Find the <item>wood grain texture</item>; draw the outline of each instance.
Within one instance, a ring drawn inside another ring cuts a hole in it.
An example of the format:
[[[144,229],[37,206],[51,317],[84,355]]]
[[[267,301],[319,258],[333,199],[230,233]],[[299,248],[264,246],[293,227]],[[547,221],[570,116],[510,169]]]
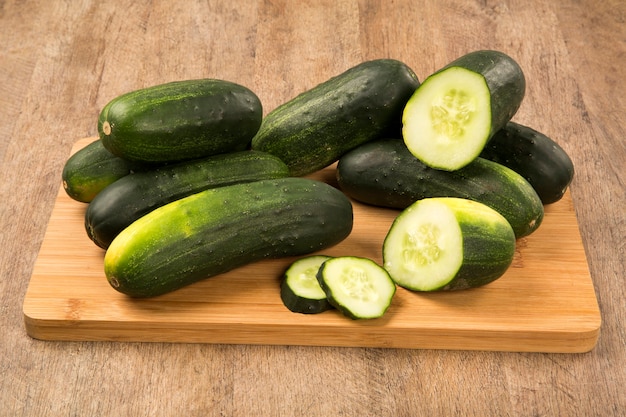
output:
[[[624,278],[626,214],[624,106],[626,38],[626,6],[622,0],[545,2],[537,0],[467,1],[350,0],[307,2],[280,0],[212,0],[177,2],[0,0],[0,196],[0,393],[0,415],[186,416],[294,416],[442,416],[623,416],[625,408],[626,315]],[[95,136],[97,113],[108,100],[125,91],[169,80],[207,76],[229,79],[252,88],[259,95],[267,111],[309,87],[365,59],[392,56],[409,64],[421,79],[464,52],[481,48],[501,49],[518,59],[527,77],[528,93],[515,119],[548,133],[567,150],[577,167],[571,195],[602,319],[602,328],[596,348],[585,354],[517,353],[451,350],[161,343],[77,342],[38,341],[26,335],[22,306],[58,192],[62,166],[76,138]]]
[[[60,188],[24,301],[25,326],[29,335],[42,340],[141,341],[364,347],[451,349],[577,353],[590,351],[597,343],[601,319],[569,193],[558,203],[548,206],[540,229],[527,238],[518,239],[514,261],[505,275],[492,284],[476,290],[422,294],[399,288],[388,312],[380,320],[352,321],[333,311],[318,315],[296,315],[284,308],[279,295],[279,282],[290,263],[297,258],[285,258],[256,262],[163,296],[145,300],[130,299],[109,287],[103,272],[103,251],[90,241],[84,229],[85,204],[74,201]],[[339,244],[319,253],[331,256],[361,256],[382,264],[382,242],[399,211],[373,207],[353,202],[354,226],[351,235]],[[309,176],[335,186],[335,167],[331,166]],[[86,138],[75,144],[74,152],[97,138]]]

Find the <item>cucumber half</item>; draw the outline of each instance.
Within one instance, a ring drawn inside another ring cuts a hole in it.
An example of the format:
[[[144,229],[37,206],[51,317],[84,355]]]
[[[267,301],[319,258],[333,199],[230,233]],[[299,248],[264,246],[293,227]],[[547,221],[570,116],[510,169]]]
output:
[[[525,80],[523,72],[517,63],[507,55],[497,51],[476,51],[463,56],[428,77],[416,90],[405,106],[403,113],[403,138],[411,153],[427,165],[433,168],[451,171],[459,169],[468,164],[478,156],[494,133],[504,127],[518,110],[525,93]]]
[[[281,299],[286,307],[293,312],[308,314],[316,314],[333,308],[327,299],[326,294],[319,284],[316,276],[322,264],[332,258],[324,255],[311,255],[297,260],[292,263],[287,270],[281,284]]]
[[[398,286],[417,291],[454,290],[478,287],[490,283],[503,275],[513,261],[516,241],[514,233],[510,225],[502,215],[484,204],[467,199],[444,197],[419,200],[406,209],[395,219],[383,243],[383,265]]]
[[[433,168],[453,170],[465,165],[477,156],[486,144],[490,131],[490,98],[489,89],[483,77],[471,71],[456,66],[430,77],[407,104],[404,111],[403,128],[403,136],[408,147],[416,157]]]
[[[331,259],[323,263],[317,274],[317,278],[330,303],[346,316],[352,319],[371,319],[381,317],[389,307],[396,290],[396,286],[386,270],[370,259],[358,257],[344,256]]]

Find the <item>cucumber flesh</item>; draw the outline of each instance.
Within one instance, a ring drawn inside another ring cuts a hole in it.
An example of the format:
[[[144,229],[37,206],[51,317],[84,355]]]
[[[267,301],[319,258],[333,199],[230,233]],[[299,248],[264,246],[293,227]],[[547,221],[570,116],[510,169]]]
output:
[[[470,162],[478,156],[489,139],[491,132],[491,93],[485,78],[479,73],[460,67],[449,67],[427,78],[408,101],[403,113],[403,138],[410,152],[429,167],[451,171],[458,169]]]
[[[452,280],[462,265],[463,259],[463,243],[461,230],[453,212],[443,203],[430,199],[424,199],[418,204],[412,205],[398,217],[388,235],[384,248],[384,266],[390,273],[395,282],[404,287],[426,291],[442,287]]]
[[[319,284],[316,276],[322,264],[332,258],[324,255],[311,255],[297,260],[292,263],[287,270],[281,285],[281,298],[284,304],[290,311],[305,314],[316,314],[333,308],[327,299],[326,294]]]
[[[396,286],[386,270],[370,259],[357,257],[345,256],[330,259],[322,264],[317,276],[320,285],[324,290],[330,303],[346,316],[352,319],[371,319],[381,317],[389,307],[396,290]]]

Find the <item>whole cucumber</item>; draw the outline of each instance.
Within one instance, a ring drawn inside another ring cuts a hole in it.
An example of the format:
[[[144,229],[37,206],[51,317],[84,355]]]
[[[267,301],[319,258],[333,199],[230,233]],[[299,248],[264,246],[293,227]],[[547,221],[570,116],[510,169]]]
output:
[[[290,177],[234,185],[206,190],[167,204],[145,215],[125,229],[115,238],[107,250],[104,259],[105,274],[111,286],[120,292],[133,297],[151,297],[167,293],[201,280],[259,260],[308,254],[337,244],[350,234],[353,224],[352,203],[341,191],[325,183],[305,178]]]
[[[362,63],[304,92],[273,110],[265,117],[259,130],[252,141],[252,148],[276,155],[288,165],[292,176],[300,176],[312,173],[335,162],[346,152],[362,144],[394,131],[400,132],[403,108],[419,84],[417,77],[407,65],[396,60],[380,59]]]
[[[480,156],[506,166],[523,176],[534,188],[544,204],[551,204],[561,200],[574,177],[574,167],[573,162],[563,148],[551,138],[533,128],[509,121],[506,126],[494,135],[483,150]]]
[[[207,189],[267,179],[288,177],[288,168],[279,158],[266,153],[255,151],[240,151],[212,156],[161,167],[125,176],[103,190],[89,205],[85,213],[85,228],[90,239],[98,246],[106,249],[118,234],[136,220],[153,210],[170,202]]]
[[[482,203],[494,209],[509,221],[517,238],[529,235],[540,226],[544,215],[544,208],[538,195],[529,183],[520,175],[503,165],[478,157],[470,164],[459,170],[447,171],[430,168],[412,155],[402,140],[390,139],[372,142],[353,150],[342,157],[337,166],[337,177],[340,188],[350,197],[361,202],[379,206],[404,209],[418,200],[431,197],[452,197],[468,199]]]
[[[215,79],[201,79],[170,82],[126,93],[110,101],[101,111],[98,122],[98,131],[104,146],[115,155],[130,160],[149,162],[166,162],[187,160],[244,149],[248,147],[262,120],[262,105],[258,97],[248,88],[228,81]]]

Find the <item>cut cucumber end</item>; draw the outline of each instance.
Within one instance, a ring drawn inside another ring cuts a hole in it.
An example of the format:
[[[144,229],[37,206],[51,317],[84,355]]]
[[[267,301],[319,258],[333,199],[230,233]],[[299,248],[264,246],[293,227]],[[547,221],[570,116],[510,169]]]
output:
[[[381,317],[389,307],[396,290],[395,284],[386,270],[368,258],[350,257],[346,256],[334,258],[325,262],[318,273],[317,277],[330,302],[345,315],[353,319],[369,319]]]
[[[462,232],[453,210],[446,204],[436,199],[425,199],[417,202],[406,209],[397,217],[384,240],[383,249],[383,266],[397,284],[405,288],[418,291],[432,291],[443,287],[453,280],[463,263],[463,241]]]
[[[408,149],[425,164],[433,168],[448,170],[456,170],[468,164],[478,156],[488,141],[491,131],[491,94],[485,78],[480,74],[461,67],[449,67],[432,75],[421,84],[406,105],[403,114],[403,137]]]

